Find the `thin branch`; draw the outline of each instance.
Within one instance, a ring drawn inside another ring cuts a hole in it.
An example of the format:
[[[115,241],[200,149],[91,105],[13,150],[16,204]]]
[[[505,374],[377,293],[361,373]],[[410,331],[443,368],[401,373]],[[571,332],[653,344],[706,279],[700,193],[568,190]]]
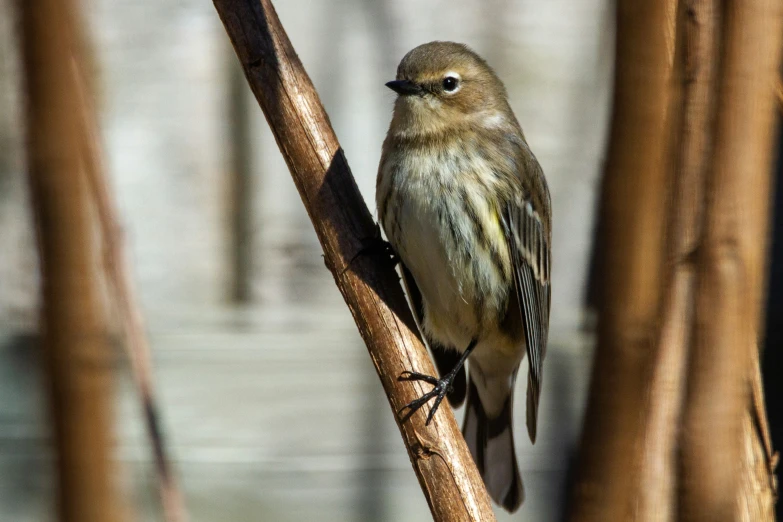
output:
[[[252,276],[256,268],[253,256],[253,189],[255,184],[252,179],[252,156],[253,148],[250,116],[253,105],[247,93],[247,86],[242,69],[236,62],[228,63],[228,81],[229,87],[228,116],[230,128],[230,168],[229,177],[230,193],[229,197],[230,239],[229,247],[231,268],[231,280],[230,297],[234,304],[246,304],[252,300]],[[232,51],[226,46],[225,52],[227,61],[232,59],[228,54]]]
[[[124,246],[124,236],[116,204],[107,177],[95,112],[86,91],[84,71],[77,60],[73,60],[73,76],[81,107],[80,128],[82,135],[82,160],[90,191],[90,196],[95,206],[99,220],[103,250],[103,264],[124,331],[126,352],[131,365],[131,372],[141,400],[146,428],[152,445],[158,479],[158,488],[166,522],[187,522],[188,518],[181,492],[167,455],[165,440],[160,421],[154,390],[151,354],[143,316],[131,277],[131,272]]]
[[[420,338],[395,272],[386,257],[373,255],[367,250],[379,239],[379,232],[360,194],[324,109],[269,0],[214,0],[215,6],[231,39],[251,87],[265,115],[289,168],[324,250],[325,259],[363,337],[394,412],[423,392],[421,384],[400,383],[396,379],[405,369],[434,374],[434,368]],[[443,404],[430,426],[424,426],[425,407],[404,424],[395,416],[412,463],[435,521],[495,520],[488,496],[450,409]]]

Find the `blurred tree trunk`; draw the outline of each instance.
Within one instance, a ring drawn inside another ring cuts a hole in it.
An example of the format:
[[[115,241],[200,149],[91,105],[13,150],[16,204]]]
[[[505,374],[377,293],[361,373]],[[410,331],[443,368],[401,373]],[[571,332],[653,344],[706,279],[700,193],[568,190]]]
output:
[[[765,462],[772,459],[759,383],[758,347],[763,289],[766,279],[766,249],[769,221],[776,96],[775,91],[781,46],[780,4],[774,0],[733,0],[724,2],[719,82],[716,88],[715,145],[706,186],[704,232],[696,254],[698,284],[695,321],[689,364],[689,391],[684,405],[680,518],[688,521],[774,520],[771,467]]]
[[[651,413],[647,405],[651,384],[657,319],[661,305],[661,281],[665,258],[663,254],[667,175],[670,159],[668,148],[671,114],[676,0],[648,3],[619,0],[617,8],[616,64],[613,121],[602,198],[602,242],[600,278],[601,300],[609,305],[602,307],[599,325],[599,341],[588,407],[572,518],[587,521],[628,520],[631,507],[646,493],[666,486],[666,482],[646,483],[639,472],[632,474],[629,470],[642,471],[644,455],[640,448]]]
[[[108,341],[107,321],[100,293],[94,229],[91,224],[87,182],[81,156],[83,135],[80,131],[80,108],[73,74],[74,60],[81,48],[71,1],[43,0],[35,3],[19,2],[20,8],[27,98],[28,168],[42,262],[44,350],[54,426],[54,438],[57,458],[59,515],[62,522],[110,522],[122,520],[110,454],[112,443],[112,388],[111,384],[112,356]]]
[[[781,41],[780,11],[772,0],[687,0],[652,3],[618,0],[615,102],[611,139],[604,186],[598,273],[600,277],[598,346],[571,514],[573,521],[772,520],[773,488],[771,477],[772,457],[760,384],[757,343],[764,273],[776,75]]]

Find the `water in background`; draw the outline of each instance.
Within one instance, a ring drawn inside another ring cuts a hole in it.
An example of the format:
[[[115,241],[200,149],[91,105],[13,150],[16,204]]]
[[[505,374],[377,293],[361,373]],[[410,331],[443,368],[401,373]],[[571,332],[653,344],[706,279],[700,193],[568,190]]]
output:
[[[322,260],[320,249],[289,175],[260,111],[251,101],[252,197],[250,306],[237,306],[230,303],[229,140],[229,82],[237,62],[211,3],[188,0],[95,0],[84,3],[96,51],[96,82],[110,170],[127,228],[133,261],[150,328],[165,424],[194,521],[368,521],[429,520],[429,513],[364,346]],[[448,1],[363,1],[317,2],[277,1],[280,18],[321,96],[367,203],[374,211],[374,178],[394,96],[383,84],[394,77],[398,60],[412,47],[434,39],[466,42],[490,60],[506,83],[515,112],[549,180],[554,206],[554,278],[552,318],[538,443],[531,447],[524,430],[523,400],[517,400],[517,448],[527,490],[527,503],[510,520],[555,521],[560,515],[569,460],[580,426],[589,370],[590,338],[584,334],[583,298],[608,112],[612,61],[612,4],[604,0]],[[28,522],[52,519],[51,459],[36,341],[37,282],[34,243],[25,187],[18,62],[10,0],[0,0],[0,520]],[[144,520],[159,520],[149,451],[127,368],[122,365],[118,385],[118,455],[128,502],[139,506]]]

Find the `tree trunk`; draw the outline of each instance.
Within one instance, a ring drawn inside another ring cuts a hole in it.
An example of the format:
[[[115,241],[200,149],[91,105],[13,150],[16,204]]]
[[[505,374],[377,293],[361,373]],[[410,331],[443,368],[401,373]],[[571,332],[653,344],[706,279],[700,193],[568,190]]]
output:
[[[118,502],[112,458],[112,394],[111,377],[113,361],[108,341],[107,321],[100,293],[94,229],[91,225],[88,189],[81,156],[80,107],[72,72],[74,56],[78,57],[80,47],[72,3],[68,1],[43,0],[34,3],[20,2],[27,102],[28,165],[33,207],[35,212],[42,265],[44,353],[54,426],[54,440],[57,458],[57,496],[61,522],[115,522],[123,519]]]
[[[579,476],[571,506],[571,520],[596,522],[629,520],[642,494],[657,496],[653,491],[668,485],[640,472],[651,457],[640,449],[652,420],[648,401],[653,376],[650,370],[656,358],[656,330],[662,299],[660,282],[664,268],[663,248],[666,219],[667,175],[671,159],[669,152],[675,32],[675,1],[647,2],[619,0],[617,11],[616,69],[613,120],[602,199],[604,203],[600,281],[603,305],[599,319],[599,338],[578,472]]]
[[[715,146],[706,190],[704,235],[697,251],[698,279],[696,302],[696,321],[689,365],[689,388],[684,410],[682,453],[683,478],[680,505],[681,519],[689,521],[773,520],[771,480],[764,481],[766,486],[753,491],[746,486],[754,476],[747,467],[751,446],[765,447],[761,430],[744,427],[756,413],[753,391],[761,388],[750,384],[760,382],[757,351],[766,267],[765,263],[772,175],[772,157],[775,116],[775,90],[783,32],[780,4],[773,0],[726,0],[723,11],[723,33],[715,128]],[[753,506],[751,513],[763,514],[749,520],[744,506]],[[761,409],[761,425],[766,428],[766,417]],[[769,475],[769,465],[760,468]]]
[[[696,521],[773,520],[772,454],[761,391],[757,344],[764,276],[776,75],[781,41],[780,13],[771,0],[682,0],[676,12],[662,5],[619,0],[615,113],[605,184],[602,275],[610,274],[600,304],[599,342],[571,520]],[[661,58],[674,48],[674,69]],[[653,125],[641,116],[659,108]],[[662,100],[671,101],[669,118],[661,108]],[[666,183],[674,188],[666,198]],[[643,75],[653,64],[657,71]]]

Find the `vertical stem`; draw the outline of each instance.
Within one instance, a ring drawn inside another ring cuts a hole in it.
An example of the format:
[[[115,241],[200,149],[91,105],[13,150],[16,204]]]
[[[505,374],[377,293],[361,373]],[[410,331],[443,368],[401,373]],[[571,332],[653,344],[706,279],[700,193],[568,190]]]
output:
[[[231,262],[231,299],[238,304],[248,303],[252,297],[253,255],[253,241],[252,228],[253,224],[252,167],[250,115],[252,108],[249,102],[247,82],[241,68],[232,59],[229,63],[229,97],[228,101],[230,125],[230,229],[231,244],[230,248]]]
[[[73,80],[71,59],[79,52],[77,19],[70,1],[43,0],[34,3],[20,2],[23,53],[27,100],[28,144],[28,168],[42,263],[43,303],[42,321],[47,377],[50,389],[57,460],[59,513],[61,522],[112,522],[121,520],[111,456],[112,438],[112,357],[108,342],[107,321],[100,297],[94,229],[91,225],[89,196],[81,155],[82,137],[79,131],[80,105]]]
[[[717,56],[718,16],[715,0],[683,0],[678,4],[677,45],[675,60],[675,85],[680,95],[674,98],[672,113],[680,116],[673,123],[672,142],[672,190],[667,209],[662,219],[667,223],[667,265],[663,275],[664,300],[660,315],[655,354],[650,363],[651,383],[645,409],[649,411],[640,446],[644,459],[640,472],[642,486],[636,512],[636,520],[675,520],[677,512],[676,496],[680,480],[679,451],[680,423],[686,386],[687,364],[693,329],[696,273],[692,254],[701,237],[705,178],[712,142],[712,125],[715,102],[714,92]]]
[[[601,280],[603,287],[600,309],[599,336],[574,497],[571,506],[571,521],[636,520],[632,517],[640,496],[647,486],[640,472],[645,457],[640,448],[649,421],[647,404],[652,376],[649,368],[656,355],[657,318],[663,301],[660,282],[664,268],[664,238],[667,194],[666,186],[669,179],[673,64],[674,58],[676,1],[652,2],[618,0],[614,110],[602,201],[604,205]]]
[[[113,302],[117,308],[125,335],[124,344],[131,365],[132,375],[140,397],[147,431],[152,445],[158,479],[158,487],[166,522],[186,522],[187,518],[183,497],[169,459],[155,396],[151,350],[147,336],[144,319],[131,277],[131,270],[125,250],[124,234],[118,213],[117,205],[107,178],[95,113],[87,92],[84,68],[74,59],[72,70],[76,93],[80,104],[80,127],[83,165],[89,189],[89,196],[95,207],[101,234],[103,257],[103,267],[109,283]]]
[[[684,412],[682,450],[683,478],[680,497],[680,519],[686,521],[772,520],[770,486],[752,491],[745,487],[753,478],[748,471],[748,460],[765,453],[763,435],[747,426],[756,413],[758,385],[757,345],[766,268],[765,264],[775,115],[775,94],[783,32],[780,4],[773,0],[725,0],[723,14],[724,22],[715,129],[715,144],[706,195],[704,234],[697,258],[696,323],[689,367],[689,384]],[[762,472],[768,475],[768,466],[761,465]]]

